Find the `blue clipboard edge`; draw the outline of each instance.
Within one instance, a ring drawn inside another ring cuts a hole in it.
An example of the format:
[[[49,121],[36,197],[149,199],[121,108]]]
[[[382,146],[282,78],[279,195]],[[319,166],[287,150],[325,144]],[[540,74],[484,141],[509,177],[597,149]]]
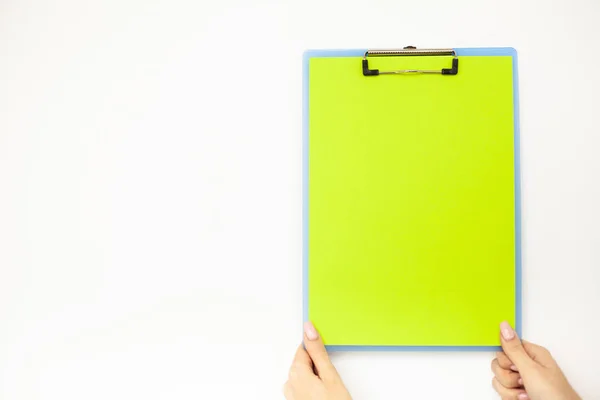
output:
[[[511,56],[513,60],[514,131],[515,181],[515,235],[516,313],[516,324],[515,328],[519,336],[522,337],[522,288],[521,205],[520,128],[518,74],[518,57],[516,49],[508,47],[504,48],[459,48],[455,49],[458,56]],[[303,262],[303,321],[308,321],[308,196],[308,145],[309,141],[308,118],[309,60],[314,57],[362,57],[367,49],[356,49],[354,50],[307,50],[303,55],[303,182]],[[501,351],[501,346],[372,346],[350,345],[326,345],[328,351],[465,351]]]

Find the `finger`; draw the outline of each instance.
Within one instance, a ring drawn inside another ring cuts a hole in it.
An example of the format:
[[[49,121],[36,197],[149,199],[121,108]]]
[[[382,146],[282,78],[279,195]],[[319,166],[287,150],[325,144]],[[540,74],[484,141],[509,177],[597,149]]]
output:
[[[519,338],[508,322],[503,322],[500,324],[501,336],[501,343],[505,354],[522,373],[523,369],[529,367],[533,362],[525,350]]]
[[[331,379],[337,377],[337,372],[331,362],[328,355],[321,337],[313,324],[308,320],[304,325],[304,345],[308,354],[312,360],[319,377],[324,380]]]
[[[311,359],[307,352],[302,344],[298,347],[293,361],[293,365],[301,366],[305,366],[311,369],[312,371],[313,364]]]
[[[283,388],[283,390],[284,396],[286,400],[294,400],[293,390],[291,384],[288,382],[286,382]]]
[[[543,347],[527,341],[523,340],[522,342],[525,350],[527,352],[531,359],[545,366],[549,366],[554,364],[555,362],[551,354],[547,349]]]
[[[500,365],[503,369],[510,369],[510,370],[518,372],[518,369],[506,355],[504,352],[496,352],[496,357]]]
[[[306,375],[315,376],[315,373],[313,369],[313,364],[308,354],[301,344],[297,350],[297,351],[289,371],[288,375],[290,382],[298,379],[300,375]]]
[[[513,371],[501,368],[501,366],[496,358],[492,363],[492,372],[494,373],[495,377],[503,387],[508,388],[518,388],[522,386],[523,382],[519,374]]]
[[[495,390],[500,396],[502,400],[528,400],[529,398],[526,393],[524,389],[511,389],[503,387],[495,377],[492,381],[492,385]]]

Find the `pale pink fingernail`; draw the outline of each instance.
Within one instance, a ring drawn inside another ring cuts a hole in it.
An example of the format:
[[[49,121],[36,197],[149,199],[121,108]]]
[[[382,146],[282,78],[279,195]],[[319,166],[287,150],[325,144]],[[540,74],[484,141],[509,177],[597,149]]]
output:
[[[518,369],[515,365],[511,365],[510,368],[512,371],[518,372]]]
[[[518,379],[518,384],[521,385],[523,385],[523,379],[521,378]]]
[[[512,340],[515,336],[515,335],[514,331],[508,322],[505,321],[500,324],[500,328],[502,336],[505,340]]]
[[[304,323],[304,331],[307,338],[312,341],[316,340],[320,337],[316,329],[312,323],[313,322],[308,321]]]
[[[521,400],[528,400],[529,398],[527,394],[526,393],[522,393],[518,395],[518,399]]]

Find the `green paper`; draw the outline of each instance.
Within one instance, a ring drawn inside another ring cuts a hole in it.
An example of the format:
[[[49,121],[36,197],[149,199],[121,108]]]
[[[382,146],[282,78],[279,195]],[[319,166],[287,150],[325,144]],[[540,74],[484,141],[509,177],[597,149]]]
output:
[[[308,316],[315,323],[327,345],[433,346],[478,346],[499,345],[498,325],[502,320],[515,323],[515,215],[513,75],[511,57],[461,56],[458,76],[398,75],[362,76],[361,57],[310,58],[309,68],[308,245]],[[370,59],[370,67],[382,70],[450,68],[449,57],[385,57]]]

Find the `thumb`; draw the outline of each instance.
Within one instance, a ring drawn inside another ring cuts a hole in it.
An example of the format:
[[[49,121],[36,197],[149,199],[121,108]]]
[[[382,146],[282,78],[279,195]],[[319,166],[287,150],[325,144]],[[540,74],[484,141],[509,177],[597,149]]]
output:
[[[500,323],[501,343],[503,350],[506,355],[520,371],[528,368],[533,362],[533,361],[527,353],[516,333],[507,321]]]
[[[525,340],[522,340],[523,346],[530,358],[534,361],[543,365],[547,367],[556,364],[552,356],[549,351],[545,348],[539,345],[529,342]]]
[[[311,321],[307,321],[304,325],[304,345],[308,354],[312,360],[319,377],[324,380],[331,379],[337,376],[337,372],[330,360],[322,339]]]

